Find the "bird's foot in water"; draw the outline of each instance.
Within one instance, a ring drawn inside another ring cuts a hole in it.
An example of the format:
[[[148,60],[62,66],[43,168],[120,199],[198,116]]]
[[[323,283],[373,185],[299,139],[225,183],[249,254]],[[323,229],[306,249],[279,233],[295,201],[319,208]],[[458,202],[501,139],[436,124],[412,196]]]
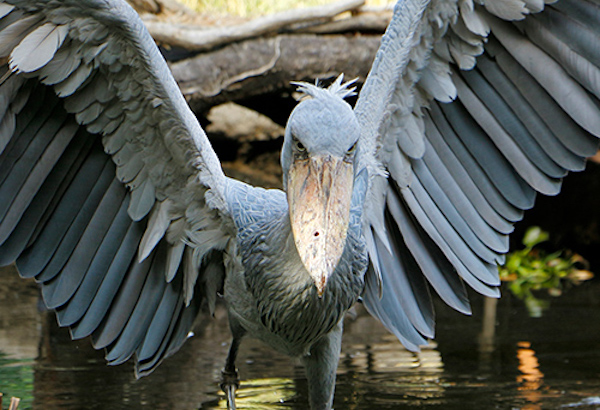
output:
[[[237,369],[230,370],[224,369],[222,371],[222,381],[220,386],[223,391],[226,395],[227,401],[227,406],[228,410],[236,410],[235,399],[236,392],[240,385],[240,381]]]

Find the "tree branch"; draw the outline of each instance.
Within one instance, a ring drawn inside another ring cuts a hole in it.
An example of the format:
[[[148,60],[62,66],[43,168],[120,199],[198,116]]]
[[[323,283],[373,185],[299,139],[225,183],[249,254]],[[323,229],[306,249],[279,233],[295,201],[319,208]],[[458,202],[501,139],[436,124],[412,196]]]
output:
[[[195,12],[176,0],[127,0],[134,9],[139,13],[144,13],[157,14],[166,12],[190,16],[195,14]]]
[[[145,24],[152,35],[157,42],[187,49],[191,51],[205,51],[226,44],[275,32],[290,25],[315,21],[329,20],[344,12],[354,10],[364,4],[365,0],[342,0],[335,3],[320,7],[290,10],[259,18],[238,25],[205,29],[201,29],[196,26],[182,25],[146,20]]]

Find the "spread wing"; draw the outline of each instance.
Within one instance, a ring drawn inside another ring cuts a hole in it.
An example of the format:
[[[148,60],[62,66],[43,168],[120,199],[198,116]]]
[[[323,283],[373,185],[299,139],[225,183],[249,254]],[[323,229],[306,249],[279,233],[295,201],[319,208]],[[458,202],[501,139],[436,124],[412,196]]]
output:
[[[46,305],[56,311],[61,326],[69,326],[74,339],[91,335],[95,348],[106,348],[106,359],[112,364],[122,363],[135,354],[138,375],[148,373],[183,344],[204,298],[212,307],[223,277],[222,252],[230,236],[230,221],[221,198],[227,180],[205,134],[185,102],[161,55],[135,12],[122,0],[17,1],[9,0],[0,2],[0,266],[15,262],[22,276],[35,278],[40,284]]]
[[[554,196],[559,192],[562,178],[570,171],[582,171],[587,157],[596,153],[600,131],[600,50],[599,45],[600,5],[589,0],[561,0],[552,4],[538,0],[400,0],[355,109],[363,128],[363,164],[372,170],[365,225],[372,267],[367,276],[366,305],[409,349],[415,349],[434,333],[434,316],[429,293],[430,284],[446,303],[462,312],[471,312],[463,282],[485,296],[499,296],[497,263],[502,263],[513,226],[534,203],[536,192]]]

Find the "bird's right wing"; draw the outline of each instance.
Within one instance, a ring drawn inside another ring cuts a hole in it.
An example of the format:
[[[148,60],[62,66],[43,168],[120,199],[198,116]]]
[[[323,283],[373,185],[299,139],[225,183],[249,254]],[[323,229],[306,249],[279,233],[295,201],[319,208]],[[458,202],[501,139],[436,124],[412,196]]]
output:
[[[187,105],[162,56],[136,13],[122,0],[9,0],[0,2],[0,266],[15,262],[22,276],[35,278],[40,284],[47,307],[56,310],[60,325],[69,326],[74,339],[91,335],[95,348],[106,348],[109,363],[120,364],[135,354],[138,374],[151,372],[163,358],[177,350],[187,337],[203,298],[212,306],[223,279],[222,253],[231,235],[231,221],[222,197],[227,181],[209,141]]]
[[[367,275],[366,305],[408,348],[415,349],[434,333],[434,317],[429,290],[429,284],[452,307],[467,313],[470,309],[463,281],[481,294],[499,296],[497,263],[502,263],[514,223],[522,218],[523,211],[532,207],[537,191],[551,196],[559,192],[562,179],[569,171],[583,170],[586,157],[596,153],[600,131],[600,5],[592,0],[561,0],[557,2],[536,0],[400,0],[354,110],[363,128],[361,160],[372,177],[365,213],[365,230],[373,269]]]

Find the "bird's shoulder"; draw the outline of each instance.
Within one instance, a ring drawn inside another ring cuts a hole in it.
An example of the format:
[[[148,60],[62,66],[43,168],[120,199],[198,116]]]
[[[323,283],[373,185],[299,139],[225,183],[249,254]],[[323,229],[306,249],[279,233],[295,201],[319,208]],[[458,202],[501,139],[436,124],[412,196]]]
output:
[[[288,213],[288,206],[285,193],[281,190],[277,189],[265,189],[260,187],[256,187],[240,181],[229,179],[225,193],[230,214],[238,231],[238,235],[242,233],[283,218]]]

